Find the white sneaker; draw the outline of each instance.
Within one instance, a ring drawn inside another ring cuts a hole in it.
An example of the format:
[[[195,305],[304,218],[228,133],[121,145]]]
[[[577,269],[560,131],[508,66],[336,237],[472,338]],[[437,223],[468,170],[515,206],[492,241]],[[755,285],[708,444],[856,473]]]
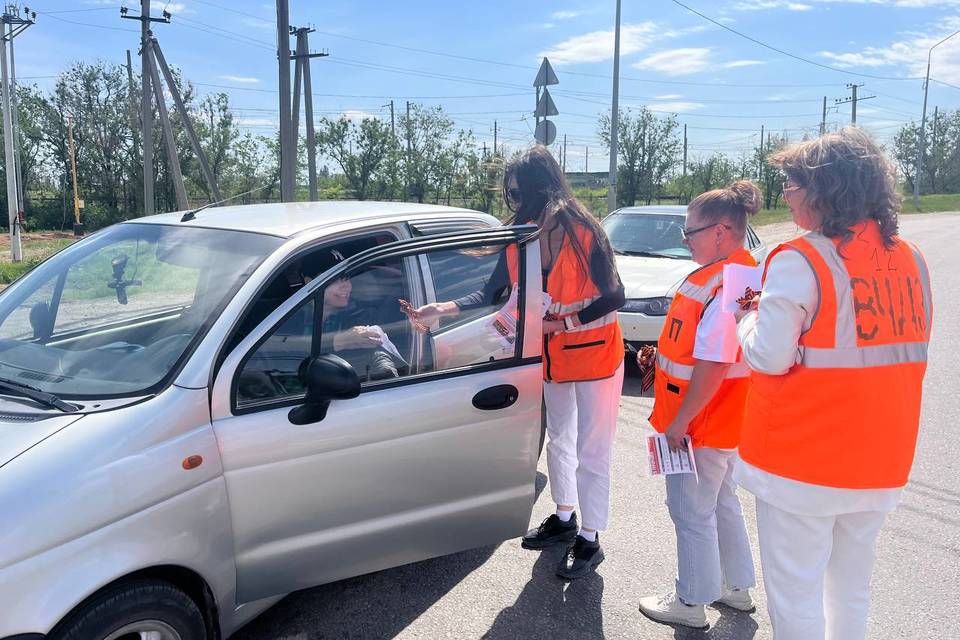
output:
[[[704,629],[708,627],[704,605],[686,605],[678,598],[675,591],[663,596],[654,596],[642,598],[639,602],[639,611],[654,621],[669,624],[677,624],[693,628]]]
[[[748,589],[730,590],[724,589],[722,596],[716,602],[747,613],[753,613],[756,609]]]

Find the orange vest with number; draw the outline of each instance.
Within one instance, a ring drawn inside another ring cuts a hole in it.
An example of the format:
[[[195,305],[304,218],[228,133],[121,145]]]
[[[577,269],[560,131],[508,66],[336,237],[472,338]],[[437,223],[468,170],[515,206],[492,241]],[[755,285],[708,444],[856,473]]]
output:
[[[664,432],[676,416],[688,389],[696,360],[693,356],[697,329],[708,304],[722,304],[716,297],[723,283],[723,266],[729,263],[756,266],[757,262],[749,252],[741,248],[726,259],[703,267],[689,275],[675,295],[669,310],[658,342],[655,381],[655,402],[650,422],[657,431]],[[732,449],[738,446],[747,392],[749,371],[742,361],[730,366],[718,391],[699,414],[690,422],[688,430],[693,446]]]
[[[564,382],[598,380],[612,376],[623,362],[624,347],[616,310],[598,319],[570,330],[544,336],[543,357],[544,380],[550,382]],[[547,280],[546,291],[552,301],[546,313],[559,317],[577,313],[601,297],[601,292],[592,280],[590,270],[590,252],[593,246],[593,231],[577,224],[576,233],[586,256],[586,264],[583,264],[568,238],[564,239]],[[518,282],[516,247],[510,246],[507,252],[507,264],[512,282]]]
[[[798,251],[813,269],[821,297],[809,329],[799,339],[798,362],[784,376],[753,373],[739,453],[745,461],[770,473],[811,484],[850,489],[896,488],[905,485],[914,459],[932,314],[930,283],[925,261],[918,249],[896,237],[892,248],[885,247],[877,223],[871,220],[852,227],[853,237],[843,244],[812,232],[778,247],[770,257],[787,250]]]

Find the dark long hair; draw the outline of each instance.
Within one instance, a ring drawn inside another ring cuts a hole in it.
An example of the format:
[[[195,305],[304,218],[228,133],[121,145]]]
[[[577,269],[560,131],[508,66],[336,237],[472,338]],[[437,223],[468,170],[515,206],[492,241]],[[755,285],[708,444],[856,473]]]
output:
[[[543,217],[554,216],[568,238],[584,270],[590,271],[588,257],[592,251],[601,251],[609,266],[610,283],[618,283],[613,252],[607,237],[597,220],[574,196],[560,166],[545,146],[535,145],[506,165],[504,174],[503,191],[504,198],[513,215],[505,224],[526,224],[535,223]],[[586,228],[593,234],[593,248],[583,247],[576,232],[577,227]],[[511,178],[515,178],[521,195],[519,206],[515,206],[508,193]]]

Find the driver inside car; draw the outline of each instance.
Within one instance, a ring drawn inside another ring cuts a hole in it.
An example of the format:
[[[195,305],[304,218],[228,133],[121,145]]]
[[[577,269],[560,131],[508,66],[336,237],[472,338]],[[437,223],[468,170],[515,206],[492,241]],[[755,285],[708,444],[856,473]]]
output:
[[[368,325],[369,311],[351,301],[353,286],[350,278],[342,277],[332,282],[325,288],[323,297],[320,353],[333,353],[347,360],[355,369],[361,380],[380,380],[399,376],[407,366],[383,329],[376,325]],[[330,255],[334,264],[344,259],[340,251],[331,250]]]

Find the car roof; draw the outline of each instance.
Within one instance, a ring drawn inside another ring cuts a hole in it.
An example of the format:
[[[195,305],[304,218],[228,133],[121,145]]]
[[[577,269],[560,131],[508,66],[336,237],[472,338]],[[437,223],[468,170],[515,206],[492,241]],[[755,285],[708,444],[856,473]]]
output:
[[[684,205],[647,205],[645,206],[638,206],[624,207],[615,211],[616,214],[661,214],[686,215],[688,208]]]
[[[473,218],[487,215],[473,210],[447,206],[400,202],[360,201],[321,201],[315,202],[274,203],[213,207],[197,212],[194,220],[182,221],[183,211],[149,216],[128,221],[124,224],[155,224],[243,231],[287,237],[315,228],[352,221],[386,219],[404,219],[428,216],[466,214]]]

